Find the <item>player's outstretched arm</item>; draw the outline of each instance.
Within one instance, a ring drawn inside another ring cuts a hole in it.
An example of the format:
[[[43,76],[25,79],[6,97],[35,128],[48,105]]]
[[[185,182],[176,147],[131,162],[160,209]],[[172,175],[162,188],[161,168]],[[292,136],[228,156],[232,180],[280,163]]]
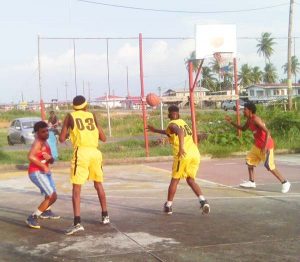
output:
[[[148,125],[147,128],[147,130],[153,132],[153,133],[157,133],[165,135],[167,135],[165,130],[163,130],[157,129],[150,125]]]
[[[247,130],[248,128],[248,120],[245,124],[245,125],[242,126],[237,124],[233,122],[231,117],[227,115],[225,116],[225,120],[237,129],[239,129],[243,131]]]
[[[68,129],[73,126],[71,124],[72,120],[72,118],[70,114],[66,114],[68,115],[65,117],[61,132],[59,136],[59,140],[61,143],[65,142],[66,139],[68,134]]]
[[[104,132],[103,131],[103,130],[99,124],[95,114],[93,113],[94,118],[95,122],[96,125],[99,133],[99,140],[104,141],[102,142],[106,142],[106,136]]]

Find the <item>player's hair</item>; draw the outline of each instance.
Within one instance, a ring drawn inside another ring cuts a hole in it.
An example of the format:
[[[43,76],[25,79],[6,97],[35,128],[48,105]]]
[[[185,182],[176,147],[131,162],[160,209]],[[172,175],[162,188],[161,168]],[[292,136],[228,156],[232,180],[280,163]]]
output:
[[[39,131],[39,129],[46,128],[48,127],[47,123],[43,121],[38,121],[40,122],[36,122],[34,125],[34,131],[35,133]]]
[[[52,111],[50,111],[50,114],[54,114],[55,113],[52,109]]]
[[[170,107],[169,105],[168,112],[170,113],[175,112],[179,112],[179,107],[175,105],[171,105]]]
[[[73,99],[73,106],[79,106],[86,102],[86,100],[84,96],[79,95],[77,96]]]
[[[244,104],[244,108],[246,108],[252,112],[254,115],[256,112],[256,105],[252,102],[248,102]]]

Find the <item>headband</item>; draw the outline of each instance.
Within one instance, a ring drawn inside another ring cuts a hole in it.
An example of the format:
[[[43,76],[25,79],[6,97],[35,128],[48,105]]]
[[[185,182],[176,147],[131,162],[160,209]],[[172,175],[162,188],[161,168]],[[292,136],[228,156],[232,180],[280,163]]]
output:
[[[87,101],[86,101],[80,105],[73,105],[73,109],[78,110],[85,108],[87,105]]]

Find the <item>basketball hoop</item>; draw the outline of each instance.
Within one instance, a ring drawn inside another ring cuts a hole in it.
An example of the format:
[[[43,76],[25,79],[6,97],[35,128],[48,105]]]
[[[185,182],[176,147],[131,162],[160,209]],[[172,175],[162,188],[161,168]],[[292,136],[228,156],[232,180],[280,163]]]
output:
[[[220,68],[221,69],[229,66],[233,59],[233,53],[231,52],[217,52],[213,54],[214,57],[218,64]]]

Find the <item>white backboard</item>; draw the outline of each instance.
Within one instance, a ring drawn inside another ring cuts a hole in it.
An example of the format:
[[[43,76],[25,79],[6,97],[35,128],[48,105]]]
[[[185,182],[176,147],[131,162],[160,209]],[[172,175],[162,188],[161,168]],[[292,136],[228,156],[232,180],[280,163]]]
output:
[[[212,57],[214,53],[219,52],[228,52],[233,53],[233,57],[237,56],[236,55],[236,25],[232,24],[217,24],[209,25],[195,25],[196,46],[195,51],[196,49],[196,59],[202,59]]]

